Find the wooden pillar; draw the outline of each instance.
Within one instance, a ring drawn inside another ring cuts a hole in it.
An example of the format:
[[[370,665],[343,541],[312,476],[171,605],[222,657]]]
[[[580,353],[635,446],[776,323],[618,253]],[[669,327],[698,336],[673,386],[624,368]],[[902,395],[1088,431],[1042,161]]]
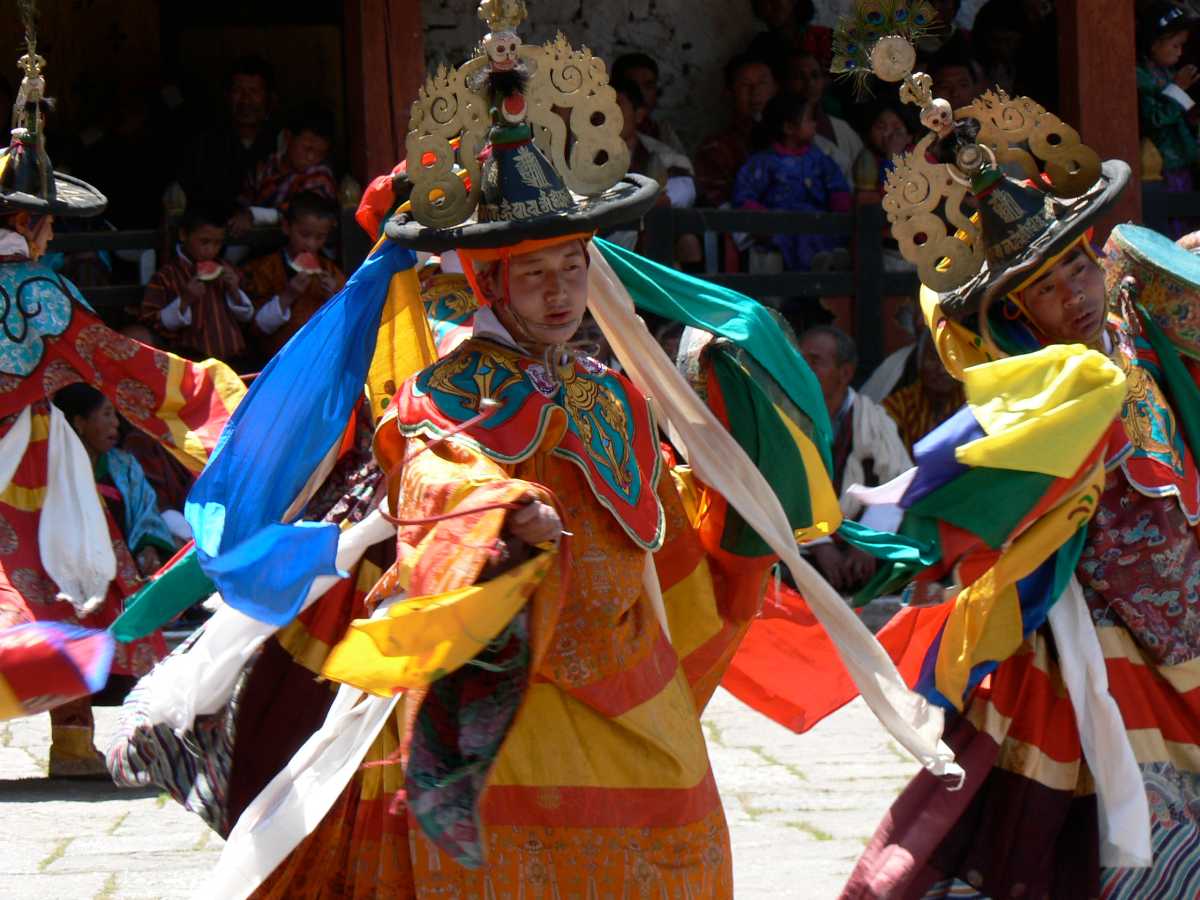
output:
[[[1113,225],[1126,221],[1140,222],[1142,215],[1138,105],[1135,75],[1136,56],[1134,3],[1129,0],[1057,0],[1062,108],[1060,116],[1079,131],[1083,142],[1091,147],[1104,159],[1120,159],[1128,162],[1133,171],[1131,182],[1111,212],[1096,228],[1096,240],[1104,241]]]
[[[403,158],[411,105],[424,78],[424,48],[421,0],[347,0],[344,4],[344,38],[346,65],[347,104],[352,172],[364,186],[371,178],[389,171]]]

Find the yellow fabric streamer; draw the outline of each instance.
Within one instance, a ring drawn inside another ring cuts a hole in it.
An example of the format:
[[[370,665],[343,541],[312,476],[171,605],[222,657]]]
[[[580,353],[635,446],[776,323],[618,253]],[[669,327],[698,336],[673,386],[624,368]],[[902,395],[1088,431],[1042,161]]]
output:
[[[797,542],[806,543],[829,536],[841,526],[843,516],[839,500],[818,449],[814,443],[784,411],[776,405],[775,410],[800,452],[809,486],[812,524],[795,532]]]
[[[324,677],[385,698],[405,689],[423,687],[465,665],[496,637],[529,600],[558,553],[542,553],[507,573],[489,581],[430,597],[411,598],[395,604],[383,619],[355,621],[329,655],[321,672]]]
[[[367,387],[372,413],[378,419],[402,384],[410,377],[437,360],[437,352],[421,298],[419,279],[415,268],[398,273],[392,278],[381,319],[376,346],[367,377]]]
[[[1041,350],[972,367],[965,372],[966,395],[973,412],[987,436],[957,448],[956,459],[965,465],[1042,473],[1060,478],[1071,477],[1120,413],[1125,393],[1125,377],[1120,368],[1099,352],[1077,345],[1051,345]]]
[[[1081,481],[1079,489],[1038,520],[1006,549],[992,567],[958,594],[943,633],[935,666],[935,682],[939,691],[960,709],[972,668],[980,663],[1006,659],[1018,648],[1023,638],[1023,623],[1016,583],[1030,574],[1089,521],[1097,506],[1105,481],[1104,463],[1101,458]]]
[[[240,376],[222,361],[211,359],[192,363],[173,354],[166,354],[168,361],[164,398],[155,415],[168,426],[174,442],[162,445],[191,472],[199,473],[209,460],[207,443],[179,416],[186,403],[183,393],[183,385],[189,365],[202,371],[212,380],[216,393],[228,415],[232,414],[248,390]],[[208,446],[214,442],[216,435],[209,435]]]
[[[926,324],[933,339],[934,346],[947,371],[959,381],[964,381],[964,372],[967,368],[991,361],[994,357],[985,350],[980,336],[971,330],[949,318],[941,308],[937,293],[922,285],[920,289],[919,298]]]

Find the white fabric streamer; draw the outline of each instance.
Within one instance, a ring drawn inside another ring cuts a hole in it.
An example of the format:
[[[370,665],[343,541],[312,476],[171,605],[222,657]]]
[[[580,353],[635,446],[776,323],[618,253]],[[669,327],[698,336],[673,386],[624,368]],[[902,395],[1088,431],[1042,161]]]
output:
[[[834,643],[860,693],[886,729],[932,773],[962,782],[963,771],[954,761],[952,751],[942,742],[943,712],[906,687],[890,657],[832,587],[801,557],[785,514],[773,490],[736,441],[722,427],[663,352],[634,311],[633,301],[599,250],[592,245],[589,275],[589,307],[622,365],[640,391],[657,400],[698,478],[722,495],[788,566],[800,591]]]
[[[96,485],[92,463],[84,446],[59,408],[51,404],[48,441],[47,485],[39,523],[38,538],[42,566],[59,588],[58,599],[70,602],[79,618],[88,615],[103,605],[110,583],[116,575],[116,560],[107,520]]]
[[[1074,576],[1047,616],[1058,653],[1061,673],[1074,711],[1084,756],[1096,784],[1101,865],[1108,867],[1151,867],[1153,860],[1150,829],[1150,810],[1141,773],[1118,707],[1108,688],[1108,676],[1103,652],[1078,581]]]
[[[868,487],[856,483],[849,486],[845,493],[859,501],[865,506],[880,505],[898,505],[914,480],[918,469],[914,467],[885,483],[874,487]]]
[[[22,460],[27,449],[31,435],[31,423],[32,419],[31,408],[26,405],[8,431],[0,440],[0,494],[7,489],[17,468]]]
[[[147,678],[147,711],[151,722],[167,724],[180,733],[191,728],[197,715],[211,714],[227,705],[242,668],[255,651],[277,628],[249,617],[223,603],[204,627],[204,631],[187,652],[169,657],[157,666]],[[344,571],[356,565],[368,548],[395,534],[395,528],[377,510],[339,535],[336,565]],[[316,578],[301,609],[306,608],[327,592],[339,579],[335,575]]]
[[[652,553],[648,552],[645,555],[645,563],[643,571],[643,588],[649,600],[655,615],[669,643],[672,641],[665,606],[665,602],[661,590],[661,585],[657,575],[657,571]]]
[[[389,698],[369,696],[347,685],[341,685],[322,727],[309,738],[287,765],[248,806],[227,839],[216,866],[194,896],[199,900],[217,897],[241,900],[256,890],[271,873],[321,822],[360,766],[365,755],[398,703],[399,695]]]

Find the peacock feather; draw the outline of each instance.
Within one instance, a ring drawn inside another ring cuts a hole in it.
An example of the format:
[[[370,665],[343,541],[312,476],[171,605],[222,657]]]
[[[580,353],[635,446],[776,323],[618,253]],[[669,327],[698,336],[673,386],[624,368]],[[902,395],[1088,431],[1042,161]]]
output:
[[[869,84],[872,73],[871,52],[875,44],[881,37],[897,35],[913,43],[937,29],[935,9],[928,0],[859,0],[851,14],[842,18],[835,29],[832,45],[833,55],[831,72],[854,80],[856,93],[861,97],[870,95]]]

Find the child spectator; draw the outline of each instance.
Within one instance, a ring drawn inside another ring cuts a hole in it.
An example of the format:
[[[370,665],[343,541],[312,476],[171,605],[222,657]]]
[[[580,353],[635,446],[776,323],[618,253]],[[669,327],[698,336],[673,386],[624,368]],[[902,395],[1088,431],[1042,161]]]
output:
[[[828,72],[813,53],[802,51],[791,55],[787,60],[784,90],[800,96],[814,104],[817,132],[814,142],[821,150],[834,159],[848,181],[852,180],[853,165],[864,147],[862,139],[849,123],[843,119],[831,114],[827,104],[830,99],[827,93],[829,79]]]
[[[687,155],[682,141],[670,123],[657,119],[655,115],[659,93],[660,72],[657,60],[645,53],[635,52],[622,55],[613,64],[610,84],[629,80],[639,87],[646,109],[646,116],[638,128],[639,132],[665,144],[680,154]]]
[[[323,108],[311,104],[303,107],[291,116],[281,135],[282,148],[258,166],[246,183],[240,202],[246,209],[254,224],[276,224],[292,196],[306,190],[334,199],[336,187],[332,170],[327,164],[334,133],[334,118]],[[248,225],[244,213],[239,216],[239,227]]]
[[[851,204],[849,184],[835,162],[815,145],[816,123],[813,103],[795,94],[780,94],[769,103],[764,115],[763,130],[771,142],[770,147],[751,156],[738,172],[733,195],[734,205],[740,207],[807,211],[848,212]],[[773,236],[773,242],[783,255],[785,267],[790,270],[810,270],[819,262],[818,268],[830,268],[829,252],[844,248],[844,239],[829,235],[797,234]]]
[[[910,149],[913,144],[913,137],[905,120],[896,107],[887,103],[881,103],[872,109],[866,118],[866,146],[854,166],[854,185],[856,190],[866,192],[881,191],[887,174],[893,167],[892,158]]]
[[[142,322],[162,337],[168,349],[193,359],[218,358],[236,367],[247,349],[241,326],[253,318],[254,306],[240,289],[238,275],[232,266],[217,261],[225,239],[225,215],[193,205],[184,214],[179,225],[179,240],[174,257],[155,273],[146,288],[140,311]]]
[[[697,149],[694,159],[697,185],[703,205],[717,207],[730,202],[735,176],[751,151],[751,135],[767,104],[778,91],[778,82],[770,65],[760,57],[742,54],[730,61],[725,68],[725,88],[732,98],[732,120],[728,128],[707,137]]]
[[[1197,22],[1172,3],[1160,2],[1149,5],[1139,22],[1138,33],[1139,64],[1136,73],[1142,136],[1152,142],[1162,156],[1164,177],[1168,190],[1191,191],[1195,185],[1191,168],[1198,159],[1194,103],[1187,92],[1200,77],[1195,65],[1177,66],[1191,29]]]
[[[317,193],[307,191],[292,195],[281,226],[287,240],[286,246],[278,251],[251,261],[244,269],[245,289],[255,307],[254,326],[259,351],[264,359],[271,357],[306,323],[327,300],[341,289],[346,279],[340,269],[321,253],[336,225],[338,209],[333,201]]]

